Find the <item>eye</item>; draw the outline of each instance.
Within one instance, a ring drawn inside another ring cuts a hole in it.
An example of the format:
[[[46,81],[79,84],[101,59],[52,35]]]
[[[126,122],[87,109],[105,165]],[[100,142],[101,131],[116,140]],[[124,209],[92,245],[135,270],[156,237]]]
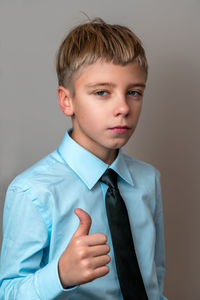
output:
[[[134,96],[138,96],[138,97],[142,95],[142,93],[138,91],[132,90],[130,91],[128,91],[128,95],[136,97]]]
[[[103,90],[97,90],[99,91],[95,91],[94,94],[98,96],[105,96],[109,93],[107,91]]]

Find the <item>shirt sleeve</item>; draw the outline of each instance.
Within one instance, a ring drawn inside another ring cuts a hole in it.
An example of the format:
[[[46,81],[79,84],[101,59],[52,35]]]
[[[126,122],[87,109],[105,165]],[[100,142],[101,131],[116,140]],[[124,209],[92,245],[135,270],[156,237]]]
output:
[[[164,277],[165,273],[165,253],[164,232],[163,218],[162,201],[161,189],[160,180],[160,174],[158,171],[156,178],[156,205],[155,220],[156,234],[155,255],[155,259],[156,269],[159,287],[160,289],[160,300],[167,300],[167,298],[163,296]]]
[[[65,293],[65,297],[69,296],[75,291],[77,287],[65,290],[62,287],[58,273],[58,258],[48,263],[46,261],[48,256],[49,238],[49,233],[46,225],[38,209],[28,195],[27,191],[16,187],[10,187],[7,192],[7,194],[4,208],[3,227],[3,239],[0,266],[0,300],[22,300],[26,299],[33,300],[49,300],[54,299],[60,294]]]

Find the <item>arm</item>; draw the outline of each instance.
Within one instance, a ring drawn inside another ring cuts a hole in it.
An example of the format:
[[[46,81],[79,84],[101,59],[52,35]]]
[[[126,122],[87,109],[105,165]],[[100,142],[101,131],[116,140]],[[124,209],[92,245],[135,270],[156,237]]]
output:
[[[160,300],[168,300],[163,295],[164,278],[165,272],[165,252],[164,237],[163,218],[162,201],[161,192],[160,179],[160,175],[158,172],[156,179],[156,201],[155,222],[156,234],[155,255],[155,261],[157,274],[158,282],[160,290]]]
[[[20,300],[24,299],[35,300],[49,300],[53,299],[64,291],[61,285],[58,274],[58,261],[56,259],[45,266],[44,257],[45,248],[49,245],[48,229],[38,209],[35,205],[29,190],[25,190],[15,187],[10,187],[8,190],[4,209],[3,230],[4,234],[2,248],[0,274],[0,283],[1,287],[0,292],[0,300]]]
[[[83,211],[77,208],[76,213],[80,220],[80,223],[70,242],[61,256],[48,263],[46,262],[48,254],[45,255],[49,246],[50,230],[50,225],[49,218],[47,213],[38,201],[33,196],[30,190],[22,190],[18,188],[10,188],[7,194],[4,212],[4,236],[2,250],[1,260],[0,283],[1,287],[0,294],[0,300],[24,300],[25,298],[31,300],[51,300],[64,292],[66,299],[75,291],[77,287],[71,288],[69,286],[77,285],[91,281],[108,273],[109,269],[106,265],[111,260],[107,254],[109,251],[109,247],[106,243],[106,238],[103,234],[99,233],[88,235],[91,222],[89,215]]]

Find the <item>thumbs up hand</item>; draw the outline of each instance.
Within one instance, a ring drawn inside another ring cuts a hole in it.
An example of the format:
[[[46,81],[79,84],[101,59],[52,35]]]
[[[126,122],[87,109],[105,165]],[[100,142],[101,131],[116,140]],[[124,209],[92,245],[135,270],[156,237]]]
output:
[[[91,225],[92,220],[88,213],[78,207],[76,210],[75,208],[75,213],[78,217],[80,221],[79,225],[77,229],[73,235],[67,247],[61,256],[58,263],[58,269],[61,282],[64,288],[71,286],[78,285],[89,282],[97,278],[101,277],[105,275],[109,272],[109,267],[106,265],[111,261],[108,252],[110,251],[110,247],[106,243],[108,238],[102,233],[94,233],[89,235],[89,232]]]

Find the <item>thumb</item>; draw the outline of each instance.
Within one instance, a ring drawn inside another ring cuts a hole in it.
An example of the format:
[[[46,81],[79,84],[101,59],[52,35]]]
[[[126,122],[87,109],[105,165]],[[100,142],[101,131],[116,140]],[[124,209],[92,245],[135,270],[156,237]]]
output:
[[[79,208],[76,208],[74,212],[78,217],[80,221],[79,225],[73,236],[74,237],[78,237],[86,235],[88,235],[89,231],[91,226],[92,220],[89,214],[85,211]]]

